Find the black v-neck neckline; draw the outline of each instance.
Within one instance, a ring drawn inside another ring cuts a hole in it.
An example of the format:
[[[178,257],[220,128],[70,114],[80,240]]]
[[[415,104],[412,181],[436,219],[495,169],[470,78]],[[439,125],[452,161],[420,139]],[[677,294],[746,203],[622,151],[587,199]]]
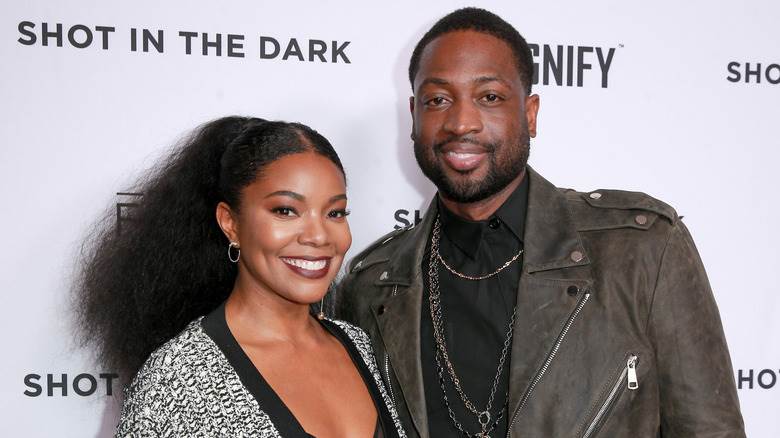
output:
[[[220,349],[236,373],[243,384],[258,403],[261,410],[268,415],[281,436],[293,438],[317,438],[305,431],[298,420],[254,365],[251,360],[230,331],[225,316],[225,302],[205,317],[201,323],[205,333],[211,338]],[[390,416],[372,375],[365,365],[356,347],[343,330],[334,323],[327,320],[319,320],[320,324],[344,346],[351,358],[371,396],[377,411],[377,432],[381,431],[383,437],[390,437],[390,431],[384,425]]]

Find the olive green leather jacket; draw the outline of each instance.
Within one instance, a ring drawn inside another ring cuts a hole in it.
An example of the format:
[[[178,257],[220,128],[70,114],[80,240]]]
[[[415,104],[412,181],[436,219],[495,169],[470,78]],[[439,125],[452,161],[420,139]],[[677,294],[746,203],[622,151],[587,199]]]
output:
[[[745,437],[730,359],[717,308],[700,258],[686,227],[671,207],[642,193],[607,190],[585,193],[557,188],[528,167],[530,179],[523,268],[518,289],[518,308],[510,361],[509,437],[540,438],[581,437],[610,437],[716,438]],[[409,436],[438,437],[428,430],[420,355],[420,323],[423,293],[422,261],[436,211],[436,202],[432,202],[421,224],[386,235],[352,260],[338,291],[337,316],[361,326],[371,337],[382,373]]]

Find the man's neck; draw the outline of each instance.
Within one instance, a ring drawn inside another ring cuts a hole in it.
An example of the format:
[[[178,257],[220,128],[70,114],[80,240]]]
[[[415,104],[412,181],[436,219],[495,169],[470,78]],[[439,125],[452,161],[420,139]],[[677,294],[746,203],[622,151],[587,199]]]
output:
[[[525,168],[522,173],[501,190],[497,193],[485,199],[470,203],[461,203],[448,199],[439,192],[439,198],[446,208],[455,214],[463,218],[473,221],[479,221],[486,220],[500,208],[517,188],[523,180],[527,173]]]

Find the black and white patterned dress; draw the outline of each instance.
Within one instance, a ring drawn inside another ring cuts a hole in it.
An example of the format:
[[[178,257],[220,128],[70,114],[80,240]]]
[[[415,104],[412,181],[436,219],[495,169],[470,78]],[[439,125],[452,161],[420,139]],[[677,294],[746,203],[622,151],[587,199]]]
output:
[[[292,437],[311,438],[253,365],[230,332],[225,321],[224,304],[211,313],[192,322],[179,334],[154,352],[140,370],[129,387],[116,433],[117,437]],[[386,390],[376,363],[368,336],[361,329],[342,321],[325,319],[321,324],[345,346],[370,392],[378,413],[375,437],[406,438],[395,408]]]

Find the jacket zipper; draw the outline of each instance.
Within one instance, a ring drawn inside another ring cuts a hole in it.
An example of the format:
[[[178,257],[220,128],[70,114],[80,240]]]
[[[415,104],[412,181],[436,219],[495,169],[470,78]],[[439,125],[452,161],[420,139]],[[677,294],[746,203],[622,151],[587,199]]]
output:
[[[397,405],[395,400],[390,373],[389,354],[385,350],[385,359],[384,363],[385,367],[385,373],[387,382],[388,392],[390,396],[391,400],[393,404],[397,410]],[[391,296],[395,296],[397,294],[397,290],[398,286],[394,284]]]
[[[541,368],[534,377],[531,384],[523,396],[518,407],[509,423],[506,437],[510,438],[512,428],[520,412],[526,404],[532,393],[535,388],[541,380],[555,357],[567,333],[580,312],[590,297],[590,293],[584,293],[577,306],[571,314],[558,337],[552,349],[549,353]]]
[[[613,402],[621,392],[620,390],[623,386],[623,381],[626,380],[626,387],[630,390],[634,390],[638,389],[638,380],[636,372],[636,367],[638,359],[638,355],[632,354],[628,357],[626,364],[607,397],[583,435],[582,438],[588,438],[596,431],[597,427],[613,405]]]

